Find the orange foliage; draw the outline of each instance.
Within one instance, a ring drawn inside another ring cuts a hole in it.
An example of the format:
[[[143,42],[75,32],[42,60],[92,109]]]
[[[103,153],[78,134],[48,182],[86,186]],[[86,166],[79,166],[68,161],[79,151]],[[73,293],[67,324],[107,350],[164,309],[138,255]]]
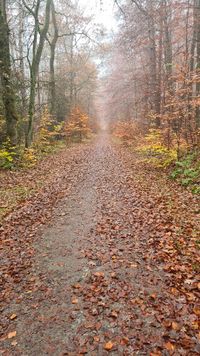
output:
[[[69,118],[66,123],[64,129],[64,130],[66,137],[71,138],[78,138],[81,142],[83,138],[88,136],[88,135],[91,131],[90,127],[89,126],[89,118],[87,114],[83,112],[80,108],[76,107],[71,111]]]
[[[113,132],[115,136],[123,140],[124,143],[128,143],[128,141],[132,141],[137,138],[140,133],[140,130],[138,124],[134,122],[128,121],[121,121],[117,122],[113,129]]]

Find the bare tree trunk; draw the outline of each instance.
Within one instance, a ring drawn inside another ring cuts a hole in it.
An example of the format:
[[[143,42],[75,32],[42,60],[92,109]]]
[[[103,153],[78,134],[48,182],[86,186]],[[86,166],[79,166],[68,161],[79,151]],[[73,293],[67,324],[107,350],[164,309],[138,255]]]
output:
[[[6,10],[6,0],[0,0],[0,73],[2,89],[3,95],[2,96],[5,113],[6,122],[7,126],[7,135],[10,140],[12,145],[16,145],[17,141],[17,131],[16,127],[18,118],[17,115],[15,101],[15,96],[13,88],[11,77],[11,64],[10,57],[9,34],[9,30],[7,21]]]
[[[52,0],[46,0],[45,21],[44,25],[42,29],[39,28],[39,20],[38,16],[40,3],[41,0],[37,0],[36,8],[34,13],[35,23],[35,27],[33,45],[33,57],[32,62],[30,66],[30,78],[31,82],[30,89],[29,108],[28,112],[29,116],[28,125],[25,144],[27,148],[31,145],[33,137],[33,122],[35,107],[36,85],[39,70],[39,66],[42,53],[47,33],[49,27],[50,17],[50,12]],[[38,41],[38,33],[39,35],[39,44]]]
[[[26,117],[27,111],[26,105],[27,105],[26,101],[26,97],[25,78],[24,57],[23,55],[24,53],[23,49],[24,47],[23,43],[24,23],[24,12],[21,1],[19,1],[19,41],[20,61],[20,82],[21,80],[20,87],[20,91],[22,103],[21,108],[21,115],[24,119]]]
[[[196,23],[196,66],[198,74],[200,74],[200,0],[195,0],[195,4],[196,16],[195,15]],[[199,106],[196,111],[196,129],[198,130],[200,127],[200,111]],[[200,94],[200,85],[199,81],[196,85],[196,96],[199,96]]]
[[[150,87],[152,99],[153,108],[155,112],[155,114],[160,114],[160,97],[158,80],[157,73],[157,55],[156,51],[155,30],[155,25],[152,16],[148,19],[149,34],[150,46]],[[156,119],[156,124],[158,128],[160,126],[160,122],[159,115]]]
[[[59,37],[58,33],[58,29],[55,11],[55,7],[53,2],[52,0],[51,10],[53,26],[54,26],[54,34],[52,42],[50,42],[50,87],[49,94],[50,108],[50,112],[52,116],[55,116],[55,111],[56,93],[55,72],[55,67],[54,69],[55,61],[55,55],[56,45]]]
[[[73,68],[74,54],[74,37],[72,33],[71,37],[70,50],[70,112],[72,108],[73,108],[75,99],[74,96],[74,72]]]

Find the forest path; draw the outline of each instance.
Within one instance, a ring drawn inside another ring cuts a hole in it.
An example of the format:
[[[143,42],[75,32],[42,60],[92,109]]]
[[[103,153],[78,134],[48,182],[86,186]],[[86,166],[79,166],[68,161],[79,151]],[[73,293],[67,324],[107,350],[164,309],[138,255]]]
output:
[[[176,316],[185,306],[179,295],[170,295],[168,286],[169,278],[162,265],[155,262],[152,240],[152,220],[152,215],[156,220],[156,212],[152,202],[139,197],[133,186],[133,172],[131,166],[124,163],[123,153],[112,144],[107,136],[99,136],[95,142],[85,149],[83,162],[76,167],[75,175],[70,191],[61,201],[56,208],[50,225],[43,228],[42,236],[34,245],[34,262],[29,275],[30,289],[25,289],[16,302],[12,301],[6,315],[16,314],[8,331],[16,331],[16,336],[3,341],[2,355],[40,356],[47,355],[108,355],[164,355],[197,355],[200,349],[194,338],[191,344],[182,331],[182,338],[188,342],[189,348],[180,342],[181,319],[188,310],[184,309],[177,322]],[[153,224],[156,235],[155,220]]]

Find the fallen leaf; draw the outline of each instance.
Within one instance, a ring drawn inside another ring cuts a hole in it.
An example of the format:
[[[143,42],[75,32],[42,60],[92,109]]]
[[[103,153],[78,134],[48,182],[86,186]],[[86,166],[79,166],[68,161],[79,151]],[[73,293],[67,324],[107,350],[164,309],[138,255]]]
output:
[[[78,304],[78,299],[74,297],[74,299],[73,297],[71,301],[72,303],[73,304]]]
[[[130,340],[126,337],[123,337],[121,340],[121,345],[128,345],[129,341]]]
[[[200,308],[197,306],[196,305],[193,309],[194,313],[198,316],[200,316]]]
[[[172,329],[176,331],[180,330],[180,327],[178,323],[176,322],[172,322]]]
[[[175,349],[174,343],[173,345],[171,342],[168,342],[164,344],[165,348],[169,351],[174,351]]]
[[[116,311],[112,311],[110,315],[115,318],[119,317],[118,316],[118,313]]]
[[[108,351],[112,350],[113,346],[114,346],[112,342],[111,341],[107,342],[104,346],[104,349]]]
[[[154,293],[149,296],[154,300],[156,300],[157,295]]]
[[[93,274],[97,277],[104,277],[104,272],[96,272]]]
[[[17,318],[17,315],[16,314],[12,314],[10,317],[11,320],[13,320]]]
[[[10,339],[16,336],[16,331],[12,331],[14,332],[9,332],[8,335],[8,339]]]
[[[162,356],[162,353],[159,351],[154,351],[150,353],[150,356]]]
[[[94,340],[95,342],[99,342],[100,338],[98,336],[94,336]]]

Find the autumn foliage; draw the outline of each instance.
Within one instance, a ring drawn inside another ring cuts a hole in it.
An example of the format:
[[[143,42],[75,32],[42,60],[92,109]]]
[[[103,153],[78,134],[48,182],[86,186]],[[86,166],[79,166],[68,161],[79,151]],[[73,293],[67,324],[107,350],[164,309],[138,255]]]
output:
[[[76,140],[81,141],[88,136],[88,135],[91,131],[91,130],[89,126],[89,116],[78,107],[75,107],[71,112],[69,118],[66,123],[64,127],[64,133],[68,140]]]
[[[127,143],[132,142],[138,139],[138,135],[141,135],[141,132],[139,127],[137,123],[129,121],[120,121],[113,125],[112,130],[114,135],[122,140],[124,144],[129,144]]]

